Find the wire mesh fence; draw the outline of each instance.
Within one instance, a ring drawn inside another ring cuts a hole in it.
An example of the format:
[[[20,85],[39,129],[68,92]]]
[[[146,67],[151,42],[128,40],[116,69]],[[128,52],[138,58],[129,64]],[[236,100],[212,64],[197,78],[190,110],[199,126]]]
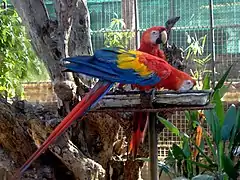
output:
[[[210,11],[209,0],[167,0],[129,0],[127,3],[126,0],[98,1],[90,0],[88,4],[91,19],[92,39],[94,50],[105,46],[104,42],[106,41],[104,34],[100,31],[102,28],[107,29],[110,25],[113,18],[123,19],[126,25],[122,30],[135,32],[135,37],[129,41],[130,47],[139,47],[136,43],[144,30],[152,26],[164,25],[169,18],[175,16],[180,16],[180,20],[176,24],[170,38],[170,43],[174,43],[185,50],[190,45],[187,41],[188,35],[197,39],[207,35],[203,56],[211,55],[212,51],[212,46],[210,20],[211,18]],[[240,60],[240,28],[240,0],[213,0],[213,11],[215,51],[215,75],[217,80],[221,77],[224,72],[232,63],[236,63],[228,79],[235,82],[239,82]],[[175,136],[165,129],[161,134],[159,138],[159,158],[162,159],[166,157],[169,149],[173,143],[180,143],[180,140]],[[169,120],[183,132],[186,132],[187,128],[186,120],[183,112],[176,112]],[[240,90],[234,90],[235,97],[231,98],[231,101],[239,101],[236,93]],[[207,67],[211,72],[211,61],[209,61]]]
[[[122,30],[136,32],[134,33],[140,32],[139,37],[146,28],[158,25],[164,25],[168,18],[175,16],[179,16],[181,17],[173,31],[170,38],[170,42],[173,42],[185,50],[188,46],[186,33],[193,37],[199,38],[207,34],[207,39],[204,54],[208,55],[212,53],[210,33],[210,18],[209,0],[195,0],[191,1],[185,0],[170,0],[166,1],[162,0],[128,0],[130,1],[122,0],[114,0],[102,1],[92,0],[88,1],[88,5],[91,18],[92,39],[94,50],[105,46],[104,42],[106,41],[104,34],[101,29],[109,30],[113,18],[123,19],[126,25],[124,28],[112,29],[110,31]],[[240,0],[215,0],[213,9],[214,29],[215,40],[216,62],[215,67],[217,80],[223,74],[224,70],[228,66],[234,62],[236,63],[229,78],[236,81],[239,79],[239,66],[237,62],[239,58],[240,48],[239,31],[240,21],[239,23],[240,11]],[[132,39],[129,43],[131,47],[136,47],[135,44],[136,40]],[[136,6],[137,10],[133,7]]]

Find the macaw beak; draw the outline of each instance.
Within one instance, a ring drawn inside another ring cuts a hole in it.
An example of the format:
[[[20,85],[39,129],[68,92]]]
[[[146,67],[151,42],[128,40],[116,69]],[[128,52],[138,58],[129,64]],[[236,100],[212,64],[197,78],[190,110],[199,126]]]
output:
[[[196,84],[196,80],[194,80],[193,83],[193,87],[196,86],[197,82]]]
[[[157,44],[166,44],[167,40],[168,39],[166,30],[161,30],[159,34],[159,38],[157,38],[156,43]]]
[[[193,85],[191,89],[189,90],[193,90],[193,89],[196,85],[196,81],[195,80],[191,81],[193,82]]]

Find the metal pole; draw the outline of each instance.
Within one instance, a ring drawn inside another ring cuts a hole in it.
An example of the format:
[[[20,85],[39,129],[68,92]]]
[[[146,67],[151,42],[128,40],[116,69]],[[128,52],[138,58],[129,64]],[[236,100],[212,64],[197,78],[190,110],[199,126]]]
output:
[[[148,128],[149,136],[149,144],[150,150],[149,148],[150,164],[150,168],[151,180],[158,180],[159,178],[157,174],[158,164],[158,155],[157,142],[156,125],[156,113],[150,112],[149,115],[149,130]]]
[[[212,64],[212,87],[215,87],[215,79],[216,81],[215,76],[215,45],[214,30],[214,24],[213,9],[213,0],[209,0],[210,17],[210,28],[211,40],[212,54],[211,52]]]
[[[134,0],[134,4],[135,18],[135,41],[136,49],[140,48],[139,47],[140,39],[139,29],[139,25],[138,10],[138,4],[137,0]]]

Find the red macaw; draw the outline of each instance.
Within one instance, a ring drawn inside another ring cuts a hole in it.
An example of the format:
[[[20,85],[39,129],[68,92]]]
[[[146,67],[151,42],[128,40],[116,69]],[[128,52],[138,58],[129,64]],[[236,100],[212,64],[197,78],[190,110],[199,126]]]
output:
[[[94,77],[99,78],[99,80],[93,88],[88,93],[73,109],[53,131],[45,141],[38,149],[24,164],[20,169],[18,173],[21,174],[27,169],[34,160],[40,156],[42,152],[46,150],[50,144],[68,128],[74,120],[83,116],[87,111],[95,106],[98,102],[111,88],[115,82],[126,84],[133,84],[144,89],[159,88],[163,88],[182,91],[192,89],[196,82],[190,75],[176,69],[170,65],[165,60],[140,51],[130,50],[126,50],[118,48],[106,48],[95,51],[94,56],[80,56],[65,58],[64,61],[71,62],[64,65],[68,71],[72,71],[78,73],[80,73]]]
[[[166,28],[162,26],[156,26],[148,29],[142,34],[139,51],[145,52],[163,59],[166,60],[166,57],[164,53],[160,48],[160,44],[164,44],[167,43],[168,37]],[[144,141],[145,132],[148,124],[148,113],[146,112],[134,112],[133,117],[133,130],[132,137],[130,143],[130,152],[132,152],[134,158],[137,154],[137,151],[140,144],[140,142]],[[131,88],[134,88],[133,84]],[[141,87],[140,90],[144,90]]]
[[[158,26],[152,27],[148,29],[142,34],[139,51],[145,52],[150,54],[161,58],[167,61],[164,53],[160,48],[160,44],[166,45],[170,35],[171,29],[174,25],[179,19],[181,17],[175,17],[170,19],[166,22],[165,27],[162,26]],[[134,158],[135,158],[140,142],[144,141],[145,132],[148,124],[148,113],[144,112],[135,112],[133,116],[133,132],[130,144],[130,152],[132,152]],[[134,86],[131,87],[134,88]],[[142,90],[141,87],[140,90]],[[119,85],[122,86],[124,85]]]
[[[167,30],[165,27],[161,26],[156,26],[148,29],[143,33],[141,38],[139,51],[142,51],[150,54],[161,58],[166,59],[166,58],[163,51],[160,48],[160,44],[164,44],[167,42],[168,38],[167,34]]]

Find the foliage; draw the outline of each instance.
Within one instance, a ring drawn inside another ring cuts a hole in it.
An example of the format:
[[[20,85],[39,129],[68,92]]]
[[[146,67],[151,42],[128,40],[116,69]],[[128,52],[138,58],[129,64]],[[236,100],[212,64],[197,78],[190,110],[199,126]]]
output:
[[[186,34],[187,36],[187,43],[190,45],[184,50],[188,52],[187,53],[186,60],[188,64],[194,63],[194,68],[192,69],[190,69],[192,76],[196,79],[197,79],[198,84],[197,87],[201,87],[201,85],[200,83],[203,79],[206,73],[210,73],[211,71],[208,70],[207,67],[208,62],[211,60],[211,54],[205,55],[204,54],[204,49],[207,37],[207,35],[202,36],[204,37],[197,38],[196,33],[194,37],[192,37],[188,34]]]
[[[47,71],[42,62],[39,61],[32,48],[30,41],[27,37],[25,29],[21,24],[21,20],[14,9],[4,9],[0,8],[0,37],[1,35],[0,44],[0,92],[6,91],[9,97],[22,95],[23,91],[21,84],[22,81],[27,81],[35,79],[37,77],[39,77],[38,80],[44,80],[49,79]]]
[[[238,174],[240,161],[235,162],[235,154],[240,144],[240,110],[233,105],[232,104],[225,113],[221,99],[226,91],[227,88],[224,83],[232,67],[231,65],[215,87],[211,98],[211,102],[216,105],[214,109],[204,111],[204,116],[205,114],[207,124],[210,129],[210,133],[209,135],[205,127],[201,127],[203,131],[203,137],[201,141],[201,145],[199,146],[195,143],[194,138],[182,132],[170,122],[160,117],[159,120],[164,124],[167,129],[179,137],[180,137],[182,143],[180,145],[174,144],[169,151],[168,156],[165,160],[165,165],[172,171],[164,171],[168,173],[171,172],[171,175],[176,177],[181,176],[191,179],[235,179],[240,175]],[[198,111],[186,111],[186,117],[189,123],[191,129],[199,125],[201,126],[198,121]],[[203,89],[208,89],[210,86],[209,76],[205,76]],[[195,160],[193,157],[192,145],[198,150],[199,154]],[[208,154],[204,151],[205,143],[209,149],[209,153]]]
[[[123,19],[119,19],[116,17],[117,18],[113,18],[111,21],[109,28],[100,30],[104,33],[104,45],[107,47],[116,47],[127,48],[129,44],[129,40],[133,37],[134,37],[134,32],[124,31],[126,25],[125,24]]]

